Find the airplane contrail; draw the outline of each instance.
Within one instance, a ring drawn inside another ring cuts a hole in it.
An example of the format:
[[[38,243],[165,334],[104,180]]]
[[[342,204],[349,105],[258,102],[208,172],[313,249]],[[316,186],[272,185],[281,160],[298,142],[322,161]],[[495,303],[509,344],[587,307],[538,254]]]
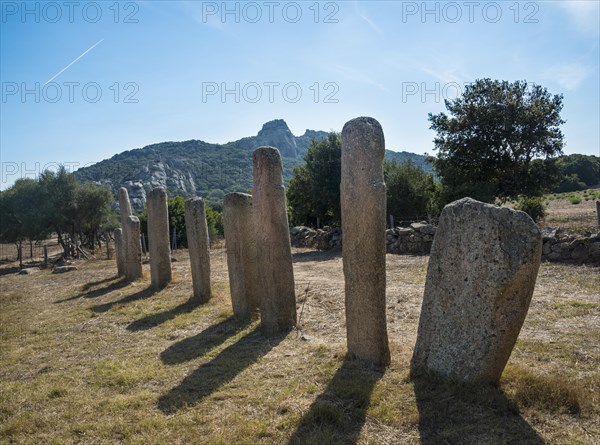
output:
[[[64,68],[55,75],[52,78],[45,82],[44,86],[45,85],[52,81],[75,63],[89,52],[104,40],[104,37],[85,51],[80,55]]]

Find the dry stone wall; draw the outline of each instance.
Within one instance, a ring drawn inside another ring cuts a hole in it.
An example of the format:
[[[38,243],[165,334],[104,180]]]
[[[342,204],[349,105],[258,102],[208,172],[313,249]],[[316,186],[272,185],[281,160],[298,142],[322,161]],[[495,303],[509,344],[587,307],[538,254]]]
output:
[[[584,236],[578,236],[564,232],[559,228],[545,227],[542,231],[543,240],[542,261],[561,262],[580,264],[600,264],[600,232]],[[411,224],[407,227],[398,227],[386,230],[386,253],[401,254],[410,254],[417,255],[430,253],[437,227],[423,222]],[[341,247],[342,243],[341,228],[325,228],[316,230],[303,226],[290,227],[291,242],[293,247],[306,247],[321,250],[327,250]]]
[[[559,228],[545,227],[542,231],[543,246],[542,249],[542,261],[582,263],[600,264],[600,231],[596,234],[582,237],[566,233]]]
[[[386,249],[387,253],[403,254],[429,254],[436,229],[433,225],[422,222],[417,223],[413,223],[406,227],[398,227],[386,230]],[[305,247],[314,248],[320,250],[327,250],[342,246],[342,232],[340,228],[332,228],[326,227],[316,230],[303,226],[297,226],[290,229],[291,240],[293,247]]]

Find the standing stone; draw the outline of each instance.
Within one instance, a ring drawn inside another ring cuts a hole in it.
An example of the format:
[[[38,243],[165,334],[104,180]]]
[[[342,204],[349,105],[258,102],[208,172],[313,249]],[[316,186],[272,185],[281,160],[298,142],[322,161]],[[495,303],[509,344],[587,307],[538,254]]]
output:
[[[169,230],[169,221],[166,189],[159,188],[155,188],[147,194],[148,228],[148,237],[149,245],[151,284],[154,289],[160,289],[166,286],[171,280],[172,276],[170,247]]]
[[[258,147],[253,154],[253,217],[257,250],[257,263],[259,278],[261,323],[264,331],[269,334],[287,331],[296,326],[296,304],[290,238],[280,153],[275,147]]]
[[[193,284],[193,299],[201,303],[209,302],[211,295],[210,264],[208,228],[206,219],[204,199],[198,197],[189,199],[185,203],[185,221]]]
[[[244,193],[230,193],[225,196],[223,211],[223,220],[227,251],[227,262],[233,311],[236,316],[242,318],[252,317],[258,310],[260,302],[260,292],[258,282],[258,271],[255,233],[252,215],[252,196]]]
[[[125,247],[124,251],[125,257],[125,262],[128,263],[129,262],[127,245],[128,247],[128,232],[127,225],[128,218],[132,215],[132,211],[127,189],[124,186],[119,189],[118,195],[120,214],[120,218],[122,230],[122,234],[123,244]]]
[[[526,213],[482,203],[468,197],[447,205],[442,212],[431,251],[416,344],[411,364],[413,372],[425,371],[471,383],[497,383],[508,360],[528,311],[541,259],[542,239],[540,229]]]
[[[118,276],[126,276],[126,265],[125,250],[125,246],[123,238],[123,231],[120,227],[114,230],[114,233],[116,257]]]
[[[140,232],[140,220],[135,216],[130,215],[126,221],[125,230],[127,234],[126,257],[126,276],[129,281],[134,281],[143,277],[141,259],[142,255],[141,251]]]
[[[596,203],[597,221],[599,228],[600,226],[600,200],[597,200]]]
[[[348,352],[350,356],[370,361],[384,367],[390,363],[390,354],[388,342],[386,322],[386,234],[386,188],[383,175],[383,162],[385,147],[383,131],[381,126],[374,118],[360,117],[345,123],[342,132],[341,178],[340,192],[341,196],[343,272],[345,279],[345,298],[347,341]]]
[[[127,220],[130,215],[132,215],[132,210],[129,198],[127,189],[125,187],[121,187],[118,194],[120,213],[120,217],[123,228]]]

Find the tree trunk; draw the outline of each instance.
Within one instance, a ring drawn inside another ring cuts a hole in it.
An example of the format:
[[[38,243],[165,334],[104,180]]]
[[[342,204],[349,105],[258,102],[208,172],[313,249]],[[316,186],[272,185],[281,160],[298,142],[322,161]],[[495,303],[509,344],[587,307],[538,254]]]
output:
[[[69,250],[69,249],[62,236],[62,234],[58,229],[57,231],[56,230],[57,234],[58,241],[61,246],[63,249],[63,257],[65,258],[69,258],[70,255]]]

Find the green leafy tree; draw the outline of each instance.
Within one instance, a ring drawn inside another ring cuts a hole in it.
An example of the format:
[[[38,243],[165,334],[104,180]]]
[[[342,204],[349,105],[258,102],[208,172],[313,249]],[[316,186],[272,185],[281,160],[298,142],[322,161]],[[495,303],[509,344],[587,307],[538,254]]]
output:
[[[438,202],[439,188],[431,174],[425,173],[422,169],[410,162],[399,163],[395,161],[384,161],[384,174],[387,196],[387,215],[393,215],[396,221],[400,219],[425,219],[431,216],[438,217],[440,209]]]
[[[224,232],[223,226],[222,213],[209,204],[205,208],[207,220],[208,229],[212,239],[223,236]]]
[[[63,248],[66,256],[70,256],[69,247],[65,239],[65,234],[70,234],[74,238],[76,226],[75,222],[76,218],[76,204],[75,200],[78,183],[73,175],[67,171],[63,165],[55,172],[48,169],[40,174],[39,181],[44,200],[44,204],[41,209],[46,219],[46,223],[56,232],[59,242]]]
[[[88,182],[76,188],[74,197],[75,201],[75,228],[81,239],[85,239],[88,247],[93,248],[100,231],[114,219],[114,215],[111,206],[114,199],[111,190],[104,187],[100,187]]]
[[[21,245],[22,241],[29,240],[30,256],[33,256],[33,242],[39,240],[47,239],[51,232],[45,222],[44,215],[39,213],[43,203],[43,197],[40,192],[41,192],[39,183],[33,179],[18,179],[13,186],[0,194],[0,242],[9,243],[16,243]]]
[[[58,239],[67,257],[70,253],[65,235],[70,234],[72,239],[76,233],[92,247],[98,233],[104,227],[114,218],[111,209],[113,198],[110,190],[97,187],[91,183],[82,185],[62,165],[56,172],[47,170],[43,172],[37,180],[29,179],[18,179],[13,186],[0,194],[0,209],[2,216],[0,227],[0,238],[5,242],[14,242],[28,239],[32,248],[32,241],[46,238],[54,231],[57,235]]]
[[[341,221],[340,202],[341,158],[341,135],[332,132],[326,140],[312,142],[305,156],[305,164],[294,169],[294,174],[288,187],[287,196],[291,223],[316,227],[318,222],[324,225],[339,225]],[[387,190],[387,204],[388,214],[398,219],[418,219],[439,214],[439,187],[431,174],[427,174],[419,167],[410,162],[384,161],[384,173]]]
[[[177,243],[177,247],[187,247],[187,237],[185,219],[185,200],[182,196],[178,195],[167,200],[169,219],[169,226],[170,236],[172,239],[173,233],[173,228],[175,228]],[[210,234],[213,238],[218,237],[223,235],[223,225],[221,212],[213,208],[212,206],[205,203],[205,210],[208,228]],[[141,232],[144,233],[147,239],[148,234],[147,223],[148,220],[147,205],[144,209],[138,216],[140,220]]]
[[[304,224],[316,226],[318,221],[324,225],[339,225],[341,221],[340,198],[341,163],[341,135],[337,133],[331,133],[328,138],[320,141],[312,141],[304,158],[305,164],[294,169],[294,175],[290,181],[287,192],[287,198],[290,211],[291,222],[295,224]]]
[[[173,230],[174,228],[177,242],[177,246],[187,247],[187,239],[185,221],[185,200],[182,196],[178,195],[173,198],[168,199],[169,226],[172,238],[173,234]]]
[[[553,191],[563,192],[581,190],[587,187],[592,187],[600,184],[600,157],[590,155],[574,154],[562,157],[557,161],[565,176],[558,188]]]
[[[502,199],[525,195],[538,195],[555,185],[556,176],[548,173],[556,167],[551,163],[533,161],[551,159],[562,154],[563,136],[560,127],[564,122],[560,117],[563,95],[551,95],[545,88],[522,81],[512,83],[487,79],[480,79],[466,87],[462,96],[445,102],[448,113],[428,114],[432,129],[436,131],[435,148],[438,152],[433,164],[442,181],[445,202],[469,195],[475,198],[489,202],[498,197]]]
[[[571,192],[585,189],[588,186],[584,182],[580,180],[578,174],[574,173],[564,177],[564,179],[560,182],[559,186],[554,189],[553,192],[558,193]]]

